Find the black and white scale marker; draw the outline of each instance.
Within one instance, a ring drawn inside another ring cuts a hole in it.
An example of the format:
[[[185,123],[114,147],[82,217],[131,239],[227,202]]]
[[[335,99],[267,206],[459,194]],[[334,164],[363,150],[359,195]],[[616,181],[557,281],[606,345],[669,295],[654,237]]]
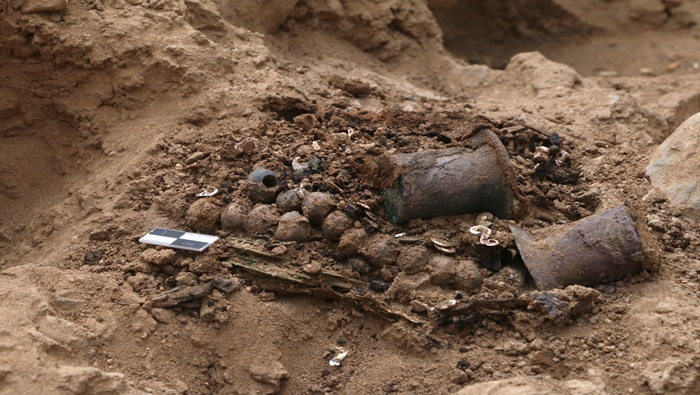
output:
[[[139,239],[139,242],[149,244],[200,252],[204,250],[220,238],[219,237],[210,235],[187,232],[162,228],[155,228],[147,234]]]

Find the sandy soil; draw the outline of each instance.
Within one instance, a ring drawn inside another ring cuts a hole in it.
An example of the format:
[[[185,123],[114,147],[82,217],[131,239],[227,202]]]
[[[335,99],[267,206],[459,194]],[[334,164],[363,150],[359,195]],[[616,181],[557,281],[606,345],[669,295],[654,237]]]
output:
[[[700,110],[699,5],[688,0],[631,2],[546,0],[480,2],[467,0],[329,0],[239,1],[217,0],[1,0],[0,11],[0,394],[475,394],[557,393],[567,394],[695,394],[700,392],[700,291],[700,245],[698,220],[653,188],[643,173],[652,152],[682,121]],[[380,180],[388,170],[376,165],[383,155],[470,146],[483,129],[491,130],[505,146],[516,203],[513,217],[488,220],[498,247],[482,247],[468,229],[484,218],[473,213],[393,224],[385,210]],[[643,271],[615,282],[542,293],[527,274],[508,226],[534,231],[577,221],[624,203],[635,213],[647,256]],[[278,174],[272,193],[291,190],[323,193],[333,213],[322,224],[324,202],[311,203],[277,227],[283,205],[263,203],[247,176],[261,166]],[[137,241],[155,226],[214,234],[221,239],[202,253],[152,247]],[[564,315],[548,315],[534,302],[546,294],[567,302]],[[537,159],[535,146],[558,146],[570,155],[560,163]],[[203,199],[195,196],[206,187],[217,187],[219,194]],[[336,367],[328,363],[344,349],[348,355]],[[436,249],[433,238],[448,244],[447,252]],[[458,311],[444,306],[448,301],[467,307]]]

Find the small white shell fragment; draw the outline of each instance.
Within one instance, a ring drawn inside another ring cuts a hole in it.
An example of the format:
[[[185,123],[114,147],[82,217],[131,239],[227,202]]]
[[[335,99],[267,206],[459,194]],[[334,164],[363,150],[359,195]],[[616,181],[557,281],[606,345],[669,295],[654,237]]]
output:
[[[403,233],[399,233],[393,236],[396,238],[401,238],[407,235],[406,234],[405,232],[401,232]]]
[[[491,229],[485,226],[481,225],[475,225],[477,226],[472,226],[470,229],[470,233],[474,234],[475,235],[485,235],[489,236],[491,233]]]
[[[196,194],[196,197],[209,197],[214,196],[220,191],[216,188],[212,187],[206,187],[200,193]]]
[[[481,236],[480,243],[487,246],[495,246],[499,245],[499,244],[498,240],[493,239],[489,239],[486,237]]]
[[[450,248],[454,247],[454,244],[451,243],[446,241],[434,238],[430,238],[431,242],[437,247]]]
[[[489,222],[493,221],[494,217],[493,214],[492,214],[488,212],[482,212],[484,213],[479,214],[477,218],[477,219],[479,222],[484,221],[489,221]]]
[[[470,228],[470,233],[481,236],[478,243],[483,245],[492,247],[499,245],[498,241],[494,239],[490,239],[489,237],[491,234],[491,229],[485,226],[481,225],[477,225]]]
[[[318,141],[313,141],[312,144],[312,146],[315,151],[319,151],[321,148],[321,146],[316,142]]]
[[[371,211],[371,210],[370,206],[366,204],[361,202],[357,202],[357,205],[366,210]]]
[[[549,155],[541,152],[536,152],[533,156],[533,160],[546,162],[547,161],[549,160]]]
[[[540,152],[547,154],[549,154],[550,150],[548,147],[544,146],[536,146],[535,149],[535,151]]]
[[[436,245],[434,245],[437,250],[446,254],[454,254],[456,251],[457,250],[453,247],[444,247]]]
[[[294,171],[301,171],[306,170],[309,168],[308,164],[300,162],[301,158],[302,157],[297,157],[293,159],[292,163],[292,167]]]
[[[433,311],[437,310],[440,311],[445,310],[450,308],[457,304],[457,300],[455,299],[450,299],[435,306],[430,309]]]
[[[347,350],[339,346],[335,348],[336,355],[329,361],[329,365],[332,366],[340,366],[342,361],[346,358],[348,354]]]

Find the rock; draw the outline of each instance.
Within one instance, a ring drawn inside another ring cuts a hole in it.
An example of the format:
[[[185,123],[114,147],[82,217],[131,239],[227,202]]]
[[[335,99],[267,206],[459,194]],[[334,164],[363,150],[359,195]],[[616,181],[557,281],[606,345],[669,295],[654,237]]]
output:
[[[154,319],[159,322],[165,324],[176,322],[177,318],[176,314],[172,310],[168,309],[158,308],[152,308],[150,312]]]
[[[84,304],[84,299],[80,295],[79,291],[72,289],[64,289],[56,291],[54,298],[51,303],[52,306],[63,310],[69,310],[74,309]],[[153,277],[149,276],[142,273],[137,273],[137,275],[141,275],[150,279]],[[128,278],[127,281],[128,284]]]
[[[188,0],[185,4],[187,6],[188,22],[193,28],[199,31],[224,30],[223,24],[223,20],[214,1],[204,0]],[[206,46],[207,38],[192,34],[198,44]]]
[[[364,259],[357,257],[353,257],[355,258],[350,258],[347,262],[347,266],[353,270],[361,275],[365,275],[371,272],[372,268]]]
[[[354,228],[347,231],[341,236],[338,247],[341,254],[345,257],[351,257],[357,254],[359,250],[364,244],[367,238],[367,234],[365,230],[361,228]]]
[[[316,225],[321,224],[327,215],[335,208],[337,201],[333,195],[322,192],[312,192],[305,197],[302,203],[302,212],[309,220],[311,224]]]
[[[329,84],[350,94],[354,96],[366,96],[371,92],[371,88],[369,83],[356,79],[352,79],[344,77],[338,75],[334,75],[329,78]]]
[[[218,223],[221,217],[222,209],[217,203],[215,199],[208,198],[195,201],[188,209],[185,217],[187,225],[199,232],[210,233],[215,232],[218,228]]]
[[[642,199],[643,202],[660,203],[666,202],[668,200],[666,196],[662,191],[657,188],[651,188],[645,195]]]
[[[630,18],[645,23],[657,26],[660,26],[666,22],[668,17],[665,3],[652,0],[636,0],[630,2]],[[643,67],[640,71],[643,69],[650,69],[647,67]],[[645,73],[641,73],[644,75],[649,75]]]
[[[67,7],[68,1],[66,0],[27,0],[22,8],[22,13],[27,14],[37,13],[44,12],[56,12],[63,11]]]
[[[178,285],[185,286],[193,286],[197,284],[197,277],[194,273],[186,271],[182,271],[176,276],[175,281],[176,281]]]
[[[228,309],[226,304],[225,297],[222,293],[217,290],[214,290],[211,295],[202,298],[199,312],[201,320],[205,322],[217,322],[221,323],[229,321]]]
[[[19,110],[19,97],[15,90],[4,88],[0,88],[0,119],[8,118],[16,114]],[[22,39],[21,36],[10,36],[6,38],[5,44],[9,48],[13,46],[11,42],[16,43],[15,47],[20,47],[24,45],[26,40]],[[18,0],[11,2],[11,5],[14,9]],[[4,130],[4,128],[0,128],[0,130]],[[21,3],[18,5],[21,7]]]
[[[262,383],[273,385],[277,387],[279,386],[282,380],[289,378],[289,373],[279,361],[274,362],[260,363],[252,364],[248,369],[250,376],[255,380]]]
[[[283,213],[300,210],[302,199],[298,191],[295,189],[281,192],[277,197],[276,202],[279,210]]]
[[[458,290],[469,291],[477,289],[482,285],[483,277],[476,262],[469,260],[460,260],[455,269],[455,285]]]
[[[397,266],[403,271],[408,274],[414,274],[419,272],[424,269],[427,264],[430,257],[430,253],[426,247],[422,245],[418,245],[402,249],[396,260]]]
[[[370,283],[369,287],[372,291],[381,293],[386,291],[389,289],[390,285],[384,281],[378,280],[371,280]]]
[[[513,356],[523,355],[528,353],[529,349],[529,345],[522,341],[510,339],[505,342],[501,348],[504,355]]]
[[[529,310],[541,313],[545,315],[546,319],[558,324],[565,324],[578,317],[588,313],[592,310],[594,301],[600,297],[600,292],[594,289],[578,285],[572,285],[562,289],[555,289],[550,291],[534,292],[532,295],[532,300],[528,306]]]
[[[248,137],[235,144],[228,157],[236,157],[240,155],[251,156],[259,151],[258,139],[254,137]]]
[[[700,214],[700,179],[697,175],[700,171],[700,113],[697,113],[686,120],[655,150],[646,169],[646,175],[650,178],[652,185],[664,192],[673,204],[689,207],[695,215]]]
[[[574,379],[566,381],[558,381],[550,378],[536,377],[527,377],[521,376],[502,380],[479,383],[468,386],[457,392],[455,395],[606,395],[605,387],[604,383],[599,381]]]
[[[90,240],[97,241],[108,241],[110,238],[112,234],[110,230],[108,229],[98,229],[100,230],[95,230],[90,233],[89,238]]]
[[[455,278],[457,262],[454,258],[442,255],[434,255],[428,263],[427,267],[431,277],[431,283],[438,286],[445,286],[453,283]]]
[[[287,18],[294,8],[298,1],[296,0],[280,0],[267,3],[263,8],[258,0],[219,0],[217,3],[222,16],[231,23],[236,26],[243,26],[248,29],[263,33],[270,33],[276,30]]]
[[[156,330],[157,326],[156,320],[143,308],[139,308],[135,313],[129,320],[130,327],[132,331],[141,335],[142,337],[145,333],[146,336]]]
[[[157,250],[153,248],[148,248],[140,254],[141,258],[146,262],[152,264],[160,266],[163,265],[172,264],[175,260],[176,256],[176,252],[171,249],[167,249]]]
[[[649,362],[643,374],[644,379],[652,393],[656,395],[669,394],[695,394],[697,390],[697,385],[699,378],[697,369],[693,367],[693,360],[687,360],[683,361],[677,358],[669,357],[662,361],[657,361]]]
[[[189,266],[189,270],[193,273],[199,274],[210,273],[216,273],[222,267],[220,263],[216,257],[212,255],[208,254],[204,254],[200,255],[197,255],[195,259]]]
[[[134,276],[129,276],[126,280],[127,284],[136,292],[140,292],[141,290],[151,288],[156,286],[156,283],[152,276],[146,274],[142,272],[137,272]]]
[[[201,152],[195,152],[187,158],[185,159],[184,163],[188,165],[196,162],[200,160],[205,158],[208,154]]]
[[[97,336],[86,328],[74,322],[70,321],[51,315],[47,315],[36,323],[36,330],[43,335],[42,338],[48,340],[46,344],[50,346],[57,345],[69,351],[77,350],[86,345],[86,343]]]
[[[567,92],[581,85],[581,76],[572,68],[566,65],[550,61],[538,52],[524,52],[514,55],[506,68],[506,75],[516,84],[520,85],[525,84],[525,89],[534,91],[538,96],[556,96]]]
[[[312,274],[318,274],[323,270],[323,266],[322,263],[316,260],[312,260],[311,262],[303,266],[302,269],[304,272]]]
[[[320,126],[320,124],[317,119],[315,115],[311,114],[302,114],[294,117],[293,121],[294,125],[300,128],[305,131],[309,131]]]
[[[496,273],[484,279],[482,288],[486,289],[497,295],[506,292],[512,293],[514,295],[520,294],[525,288],[527,275],[525,269],[521,267],[505,266]]]
[[[650,214],[648,215],[647,216],[647,224],[654,230],[659,232],[663,232],[665,231],[665,227],[663,222],[659,216],[655,214]]]
[[[244,226],[247,234],[252,236],[257,233],[264,233],[275,229],[280,218],[280,216],[276,209],[269,205],[260,204],[253,208],[246,217],[245,224]]]
[[[339,240],[346,231],[353,228],[354,220],[349,215],[342,211],[338,210],[334,210],[323,220],[322,225],[323,232],[327,239],[334,241]]]
[[[372,266],[379,267],[393,264],[398,256],[400,251],[399,245],[398,244],[393,237],[386,235],[376,235],[360,251]]]
[[[274,237],[281,241],[288,241],[305,242],[310,239],[311,230],[311,226],[308,219],[296,211],[292,211],[286,213],[280,217],[276,232]]]
[[[396,277],[389,288],[387,294],[390,298],[405,302],[409,302],[414,299],[416,292],[431,286],[429,274],[424,272],[411,275],[401,272]]]
[[[157,272],[158,268],[155,266],[149,263],[141,261],[137,261],[130,264],[127,267],[129,271],[134,271],[138,273],[150,273]]]
[[[221,226],[223,230],[231,231],[243,229],[245,225],[246,212],[247,210],[242,206],[235,202],[233,202],[225,207],[221,216]]]
[[[0,365],[0,383],[2,383],[12,372],[11,368],[5,365]]]
[[[110,395],[124,394],[128,393],[129,388],[126,380],[123,374],[117,373],[106,373],[96,368],[88,367],[66,366],[61,366],[56,370],[60,381],[57,385],[57,389],[68,392],[72,394],[99,394]]]

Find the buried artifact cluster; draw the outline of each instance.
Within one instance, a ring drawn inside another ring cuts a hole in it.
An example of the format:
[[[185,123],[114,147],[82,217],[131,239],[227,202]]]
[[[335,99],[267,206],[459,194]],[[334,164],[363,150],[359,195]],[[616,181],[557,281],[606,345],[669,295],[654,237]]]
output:
[[[224,229],[221,239],[227,267],[256,278],[260,288],[280,292],[300,293],[352,300],[389,317],[402,317],[414,323],[436,314],[447,322],[468,311],[528,309],[542,312],[562,322],[589,308],[595,299],[595,293],[568,286],[590,286],[615,281],[642,271],[645,251],[632,214],[623,204],[565,225],[552,225],[530,234],[515,225],[528,209],[519,195],[517,178],[505,146],[491,130],[481,128],[464,140],[462,145],[411,153],[383,154],[368,158],[362,179],[375,190],[345,191],[322,171],[323,161],[314,153],[314,165],[294,159],[291,167],[255,168],[242,183],[243,196],[225,205],[217,197],[205,196],[191,204],[186,216],[189,227],[204,233]],[[403,303],[403,310],[384,304],[390,299]],[[558,157],[550,157],[553,166],[569,166]],[[513,272],[521,280],[515,286],[506,274]],[[527,285],[530,276],[539,292]],[[548,292],[561,287],[562,293]],[[378,214],[383,207],[387,215]]]

